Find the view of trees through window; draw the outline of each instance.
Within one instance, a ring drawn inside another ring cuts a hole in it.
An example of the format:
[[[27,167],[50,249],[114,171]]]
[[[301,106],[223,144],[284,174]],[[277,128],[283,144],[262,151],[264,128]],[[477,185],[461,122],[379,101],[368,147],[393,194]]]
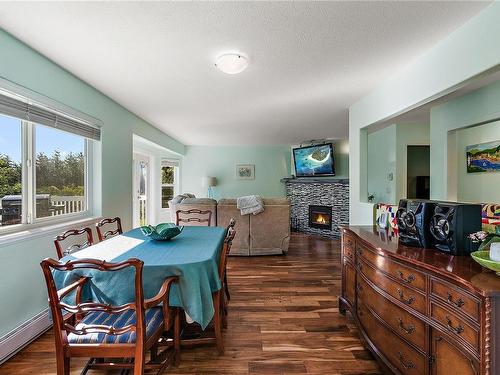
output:
[[[40,125],[30,125],[24,129],[33,132],[35,147],[33,162],[35,170],[35,184],[34,188],[36,201],[34,214],[36,218],[46,217],[78,212],[85,210],[85,138]],[[23,218],[22,207],[27,194],[23,190],[22,146],[21,135],[22,122],[20,120],[0,115],[0,226],[20,224]],[[25,157],[30,158],[31,154]]]
[[[36,191],[37,197],[36,218],[84,211],[84,184],[85,173],[84,138],[40,125],[36,125],[35,135],[36,139],[36,172]],[[50,203],[47,210],[45,203],[50,196]]]
[[[175,167],[171,166],[163,166],[161,170],[162,194],[162,208],[168,208],[168,201],[174,197],[174,189]]]

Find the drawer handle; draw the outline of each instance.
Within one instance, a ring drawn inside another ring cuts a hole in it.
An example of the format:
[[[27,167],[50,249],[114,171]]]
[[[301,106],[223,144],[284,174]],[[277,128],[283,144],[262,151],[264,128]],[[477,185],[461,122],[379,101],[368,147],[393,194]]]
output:
[[[360,248],[358,248],[356,252],[359,256],[363,254],[363,250]]]
[[[456,326],[458,327],[454,327],[451,320],[449,316],[446,316],[447,324],[447,328],[451,331],[457,334],[461,334],[464,330],[463,326],[461,325]]]
[[[399,325],[400,330],[404,332],[409,335],[413,333],[415,331],[415,327],[414,325],[410,325],[406,328],[407,327],[404,327],[403,321],[400,317],[399,319],[398,317]]]
[[[363,290],[363,286],[362,288],[361,284],[358,283],[357,286],[357,291],[360,292]]]
[[[408,305],[411,305],[415,300],[416,299],[412,296],[411,296],[407,299],[405,299],[404,294],[404,292],[400,289],[396,290],[398,291],[399,297],[402,302]]]
[[[406,369],[411,369],[415,368],[415,366],[413,362],[409,361],[405,361],[405,359],[402,353],[398,351],[398,354],[399,360],[402,366]]]
[[[398,270],[398,275],[400,280],[408,284],[410,284],[415,280],[415,276],[413,274],[409,274],[409,275],[406,279],[404,276],[403,272],[400,270]]]
[[[456,301],[453,300],[453,298],[452,294],[448,292],[447,295],[447,301],[450,303],[455,305],[456,307],[460,308],[466,303],[460,298]]]

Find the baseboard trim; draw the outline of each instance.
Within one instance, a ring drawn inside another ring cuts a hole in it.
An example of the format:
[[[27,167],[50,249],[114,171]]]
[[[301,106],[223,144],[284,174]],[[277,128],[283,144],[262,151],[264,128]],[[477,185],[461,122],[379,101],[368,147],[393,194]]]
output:
[[[49,318],[48,308],[47,308],[0,338],[0,364],[2,364],[50,328],[52,324]]]

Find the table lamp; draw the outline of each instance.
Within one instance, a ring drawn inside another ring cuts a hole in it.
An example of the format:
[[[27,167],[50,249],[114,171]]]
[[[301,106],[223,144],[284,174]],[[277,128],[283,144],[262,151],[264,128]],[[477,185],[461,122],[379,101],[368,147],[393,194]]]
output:
[[[207,197],[209,198],[213,198],[213,191],[212,187],[216,186],[217,185],[217,181],[215,177],[208,177],[208,176],[202,178],[202,187],[206,187],[207,189]]]

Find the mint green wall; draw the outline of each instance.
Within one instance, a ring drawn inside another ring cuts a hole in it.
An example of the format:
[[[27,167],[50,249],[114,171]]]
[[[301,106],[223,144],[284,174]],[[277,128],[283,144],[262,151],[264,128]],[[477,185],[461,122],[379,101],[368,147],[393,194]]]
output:
[[[397,131],[396,138],[396,176],[395,174],[396,184],[395,203],[399,202],[400,198],[407,198],[407,166],[408,162],[407,151],[409,145],[430,145],[430,128],[429,124],[398,124],[396,130]]]
[[[389,203],[394,203],[396,199],[396,132],[396,125],[394,124],[369,134],[368,135],[367,145],[368,151],[368,194],[374,194],[374,202]],[[391,172],[393,176],[392,180],[388,179]]]
[[[120,216],[126,229],[130,227],[132,220],[132,134],[135,133],[179,153],[184,153],[184,146],[147,123],[79,79],[0,29],[0,77],[30,89],[97,118],[103,121],[101,151],[102,149],[102,191],[98,192],[96,202],[102,200],[102,214],[108,216]],[[0,311],[0,336],[9,331],[46,308],[47,304],[45,288],[39,264],[44,257],[55,257],[52,241],[53,234],[47,234],[35,239],[0,246],[0,300],[10,302],[2,304]],[[99,212],[101,207],[97,207],[95,212]]]
[[[217,177],[218,184],[214,189],[214,195],[216,199],[223,198],[233,198],[246,195],[255,194],[265,197],[284,197],[284,184],[280,182],[281,178],[290,176],[290,146],[186,146],[186,153],[182,162],[182,192],[191,192],[200,197],[205,197],[207,193],[206,189],[201,186],[202,177],[206,176]],[[235,164],[255,164],[255,180],[235,180]]]
[[[457,197],[459,201],[472,202],[487,202],[500,203],[500,172],[482,173],[467,173],[466,168],[466,159],[465,150],[466,146],[481,143],[496,141],[500,142],[500,120],[484,125],[457,131],[457,184],[458,188]]]
[[[392,124],[392,125],[368,134],[367,139],[367,179],[368,193],[374,195],[374,202],[378,202],[395,204],[402,198],[407,197],[407,149],[408,145],[429,145],[429,125],[425,124]],[[388,176],[392,173],[392,181]]]
[[[350,153],[349,157],[350,195],[350,225],[372,224],[373,205],[366,202],[367,190],[367,157],[366,148],[367,136],[366,127],[379,122],[385,122],[398,115],[448,93],[459,85],[500,64],[500,49],[498,43],[500,36],[500,2],[494,2],[481,12],[445,38],[403,70],[381,84],[349,108],[349,141]],[[431,155],[432,163],[441,161],[437,160]]]
[[[500,82],[496,82],[478,90],[431,109],[431,171],[431,198],[436,199],[442,199],[476,201],[500,201],[498,193],[500,173],[493,173],[488,176],[482,176],[468,175],[464,172],[465,164],[463,157],[458,158],[458,154],[465,153],[464,143],[472,144],[491,141],[500,140],[500,126],[498,122],[487,126],[475,127],[465,130],[458,130],[480,123],[500,119]],[[496,181],[496,184],[489,184]]]

